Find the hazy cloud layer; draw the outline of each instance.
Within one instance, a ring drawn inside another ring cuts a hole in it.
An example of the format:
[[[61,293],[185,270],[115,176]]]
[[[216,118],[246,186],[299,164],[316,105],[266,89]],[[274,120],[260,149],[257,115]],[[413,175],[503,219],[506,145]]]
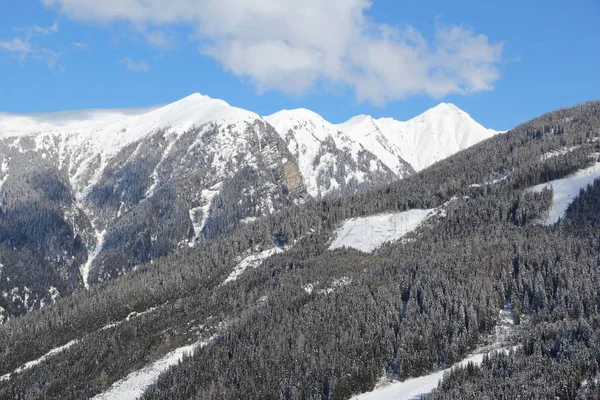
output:
[[[456,25],[438,25],[434,39],[428,41],[420,32],[409,26],[401,28],[379,23],[368,18],[366,14],[372,2],[368,0],[226,0],[171,0],[168,5],[162,0],[42,0],[46,6],[59,10],[72,19],[97,23],[128,22],[156,46],[167,47],[172,38],[164,32],[177,25],[191,27],[200,46],[200,52],[217,60],[224,68],[238,76],[251,80],[259,91],[278,90],[288,94],[301,94],[322,82],[345,85],[354,89],[358,100],[379,104],[413,95],[425,95],[439,97],[452,93],[467,93],[491,90],[499,77],[498,65],[502,56],[503,43],[491,43],[486,36]]]

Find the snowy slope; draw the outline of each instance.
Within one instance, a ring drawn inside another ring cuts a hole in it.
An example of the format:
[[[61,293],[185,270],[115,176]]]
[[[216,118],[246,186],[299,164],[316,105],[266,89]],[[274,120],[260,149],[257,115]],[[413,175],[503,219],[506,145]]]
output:
[[[443,370],[421,377],[409,379],[405,381],[396,383],[379,389],[353,397],[352,400],[418,400],[425,396],[438,386],[439,382],[443,379],[445,373],[451,371],[451,367],[450,369]],[[458,365],[465,366],[470,362],[476,365],[480,365],[485,354],[475,354],[461,361]]]
[[[476,366],[481,365],[485,354],[491,355],[495,351],[506,353],[510,351],[511,347],[504,347],[507,345],[506,340],[513,332],[515,325],[511,306],[509,302],[499,313],[499,319],[494,338],[494,342],[489,346],[480,348],[468,357],[455,364],[450,368],[432,373],[428,375],[415,378],[411,378],[401,382],[396,381],[376,388],[372,391],[355,396],[350,400],[419,400],[426,397],[430,393],[437,387],[440,381],[444,378],[444,374],[459,366],[463,367],[471,363]],[[511,350],[515,350],[519,346],[514,346]]]
[[[434,211],[433,209],[428,209],[422,210],[416,209],[403,212],[382,214],[348,220],[344,222],[340,229],[335,233],[335,238],[329,248],[331,250],[344,247],[350,247],[364,252],[369,253],[383,245],[384,243],[397,240],[416,229],[424,220],[431,216]]]
[[[274,247],[258,253],[252,254],[240,260],[234,269],[222,284],[223,285],[236,280],[249,268],[254,269],[260,266],[263,261],[276,254],[283,253],[287,249],[280,247]]]
[[[547,187],[553,189],[553,196],[551,208],[548,217],[542,222],[546,225],[552,225],[564,217],[569,206],[579,194],[581,189],[585,189],[588,185],[592,184],[595,180],[600,178],[600,163],[596,162],[593,166],[579,171],[567,177],[538,185],[530,189],[532,192],[540,192]]]
[[[350,137],[377,154],[388,153],[385,158],[392,168],[394,157],[406,160],[417,172],[432,164],[493,136],[499,132],[485,128],[453,104],[441,103],[441,104],[408,121],[399,121],[392,118],[382,118],[376,120],[368,116],[358,116],[336,126],[341,130],[347,133]]]
[[[339,187],[340,179],[347,181],[355,179],[359,184],[369,178],[368,172],[393,173],[397,179],[411,174],[407,162],[417,171],[491,136],[497,132],[484,128],[454,105],[443,103],[406,122],[386,118],[375,120],[368,116],[359,116],[339,125],[333,125],[314,112],[304,109],[281,111],[263,119],[254,113],[231,106],[225,102],[196,93],[171,104],[149,108],[116,110],[91,110],[19,115],[0,113],[0,138],[35,136],[38,149],[56,152],[61,166],[69,162],[70,180],[80,200],[99,176],[93,172],[101,171],[110,159],[126,146],[162,129],[166,129],[171,142],[192,127],[210,123],[231,127],[242,133],[247,124],[261,119],[271,124],[285,141],[290,151],[297,158],[301,174],[311,195],[323,194]],[[340,175],[322,187],[321,171]],[[360,154],[366,150],[372,154],[372,159],[366,160],[365,168],[361,168]],[[340,165],[340,154],[349,155],[351,167]],[[100,167],[96,162],[100,156]]]
[[[187,242],[192,244],[207,235],[205,227],[210,224],[214,235],[218,229],[228,230],[236,221],[215,221],[214,202],[220,201],[221,213],[235,207],[240,218],[259,216],[279,210],[304,192],[285,193],[282,188],[285,163],[295,163],[278,134],[258,115],[206,96],[195,94],[171,104],[143,109],[119,110],[92,110],[20,115],[0,113],[0,199],[6,207],[20,208],[21,203],[34,200],[50,211],[55,219],[64,221],[73,234],[55,245],[40,246],[39,258],[54,263],[46,268],[68,268],[73,274],[66,279],[82,282],[85,287],[123,273],[137,265],[176,249]],[[143,239],[136,243],[118,238],[134,233]],[[77,261],[76,268],[71,268],[72,259]],[[60,288],[59,282],[47,283]],[[42,295],[34,294],[32,302]],[[116,257],[128,262],[116,262]],[[48,293],[40,286],[40,293]],[[119,243],[116,253],[114,243]]]
[[[90,170],[101,172],[109,159],[115,156],[125,147],[163,129],[176,135],[180,135],[195,126],[199,126],[210,122],[225,125],[233,125],[243,131],[245,124],[261,118],[254,113],[233,107],[221,100],[217,100],[196,93],[166,106],[142,109],[122,110],[94,110],[23,115],[0,114],[0,138],[32,136],[36,138],[36,144],[41,150],[57,151],[60,165],[70,160],[71,165],[69,169],[71,183],[78,193],[78,198],[82,198],[86,191],[98,178],[98,174],[93,174],[90,181]],[[100,157],[100,169],[94,162]]]
[[[380,157],[388,155],[384,152],[374,153],[314,112],[304,109],[283,110],[265,118],[275,129],[286,143],[289,151],[297,159],[299,168],[305,185],[309,194],[314,197],[326,194],[336,189],[341,191],[353,181],[356,186],[368,182],[377,184],[399,179],[409,175],[413,171],[401,160],[397,159],[386,163]]]
[[[161,374],[167,370],[172,366],[176,365],[183,359],[184,355],[192,355],[197,348],[201,348],[207,345],[213,338],[208,340],[181,347],[174,350],[155,362],[146,366],[141,369],[130,374],[122,380],[113,384],[109,390],[95,396],[92,400],[130,400],[139,398],[147,388],[156,382]]]
[[[317,197],[333,193],[345,195],[404,178],[427,165],[484,138],[489,132],[453,106],[441,105],[410,121],[376,120],[366,116],[356,117],[344,124],[334,125],[308,109],[286,110],[264,117],[201,94],[194,94],[171,104],[140,109],[68,111],[55,113],[19,115],[0,113],[0,199],[3,204],[18,209],[24,201],[33,201],[45,207],[46,214],[64,222],[73,234],[57,244],[39,237],[39,258],[53,262],[47,268],[73,271],[68,279],[80,282],[86,287],[124,273],[136,266],[172,251],[187,243],[193,245],[204,238],[216,236],[234,228],[240,221],[275,212],[308,196]],[[47,295],[48,288],[40,287],[40,294],[32,295],[31,300]],[[58,288],[62,274],[49,284]],[[122,240],[135,235],[142,240]]]
[[[346,179],[356,178],[359,183],[369,178],[366,169],[381,170],[384,165],[394,174],[396,179],[401,179],[411,174],[411,169],[419,171],[435,163],[494,135],[498,132],[485,128],[471,118],[468,114],[451,104],[443,103],[410,120],[405,122],[389,118],[375,119],[366,115],[359,115],[343,123],[335,125],[328,122],[319,115],[306,109],[286,110],[264,117],[277,131],[286,142],[291,153],[296,155],[309,193],[314,196],[325,191],[319,186],[322,182],[321,171],[331,170],[335,172],[341,154],[347,154],[355,163],[359,163],[359,155],[362,151],[374,155],[374,160],[364,169],[343,167],[347,172]]]

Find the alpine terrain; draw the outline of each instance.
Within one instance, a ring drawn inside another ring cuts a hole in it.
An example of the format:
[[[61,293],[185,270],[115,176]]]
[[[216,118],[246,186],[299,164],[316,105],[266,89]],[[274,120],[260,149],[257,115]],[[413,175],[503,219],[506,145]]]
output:
[[[0,114],[0,266],[0,322],[52,302],[59,297],[118,276],[183,248],[226,235],[246,223],[314,198],[351,195],[407,177],[437,161],[498,133],[484,128],[455,106],[442,104],[407,122],[361,116],[335,126],[309,110],[284,111],[265,117],[229,105],[223,101],[195,94],[171,104],[143,109],[119,110],[95,110],[26,115]]]
[[[47,115],[2,115],[2,207],[0,215],[0,298],[4,321],[0,328],[0,399],[394,399],[599,399],[600,389],[600,102],[596,101],[550,112],[501,134],[481,127],[456,107],[444,103],[407,122],[361,116],[336,126],[307,110],[283,111],[264,118],[198,94],[169,105],[145,110],[72,112]]]

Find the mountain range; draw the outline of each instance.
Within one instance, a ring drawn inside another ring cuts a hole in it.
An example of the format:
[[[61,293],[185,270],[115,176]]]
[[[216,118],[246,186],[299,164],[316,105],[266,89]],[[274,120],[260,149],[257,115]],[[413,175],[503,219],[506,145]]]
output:
[[[76,111],[26,115],[0,114],[0,201],[2,216],[0,224],[0,261],[4,266],[0,283],[0,306],[4,317],[21,314],[81,287],[105,281],[182,247],[225,234],[241,224],[303,202],[308,198],[352,194],[406,177],[497,133],[483,127],[454,105],[444,103],[406,122],[357,116],[342,124],[329,123],[316,113],[303,109],[283,111],[264,117],[203,95],[194,94],[171,104],[141,109]]]
[[[433,135],[432,127],[465,126],[458,122],[416,120],[388,126],[428,126],[423,134],[389,136],[387,153],[372,153],[388,125],[362,116],[340,125],[329,124],[303,109],[263,118],[198,95],[168,106],[136,111],[103,111],[3,118],[0,205],[0,306],[4,321],[0,326],[0,399],[334,399],[463,398],[597,399],[600,392],[600,270],[598,260],[600,237],[600,101],[548,113],[437,161],[431,154],[410,158],[411,150],[390,146],[393,138],[429,137],[429,147],[447,135]],[[466,118],[451,106],[443,105],[424,114]],[[451,143],[470,143],[458,132]],[[396,173],[406,166],[407,172],[401,180]]]

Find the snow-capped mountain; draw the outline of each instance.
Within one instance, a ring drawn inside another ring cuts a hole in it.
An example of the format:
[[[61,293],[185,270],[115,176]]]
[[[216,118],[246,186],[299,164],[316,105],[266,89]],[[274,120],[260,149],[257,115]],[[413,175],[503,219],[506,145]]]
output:
[[[378,154],[365,147],[362,143],[352,138],[337,127],[323,119],[320,115],[306,109],[284,110],[264,118],[274,127],[284,140],[289,150],[296,159],[306,187],[309,194],[313,196],[325,195],[333,190],[338,190],[341,194],[355,191],[361,185],[371,186],[402,178],[414,173],[413,169],[401,159],[397,158],[394,163],[384,161]]]
[[[390,118],[373,119],[372,117],[363,115],[352,118],[344,123],[337,125],[338,129],[344,132],[384,160],[388,160],[388,167],[396,166],[396,159],[402,159],[409,163],[415,171],[419,171],[435,163],[494,135],[499,132],[484,127],[471,118],[468,114],[452,104],[442,103],[441,104],[408,121],[400,121]]]
[[[453,105],[443,104],[407,122],[359,116],[335,126],[309,110],[281,111],[266,118],[203,95],[195,94],[171,104],[141,109],[117,110],[93,110],[26,115],[0,114],[0,304],[10,315],[16,315],[78,288],[110,278],[204,238],[222,235],[249,219],[274,212],[311,196],[317,197],[333,193],[342,195],[403,178],[439,160],[491,136],[495,133],[482,127]]]

